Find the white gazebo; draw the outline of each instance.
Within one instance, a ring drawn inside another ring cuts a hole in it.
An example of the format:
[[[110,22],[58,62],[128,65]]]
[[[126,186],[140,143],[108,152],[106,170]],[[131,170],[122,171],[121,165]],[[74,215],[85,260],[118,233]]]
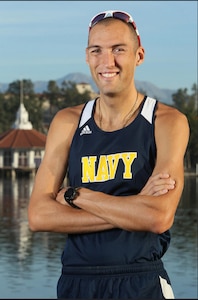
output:
[[[44,155],[44,151],[46,140],[46,135],[34,129],[29,119],[29,115],[24,105],[21,96],[21,102],[18,110],[16,114],[16,118],[12,128],[0,135],[0,172],[5,173],[10,172],[13,177],[18,173],[27,173],[34,174],[38,168],[42,159]]]

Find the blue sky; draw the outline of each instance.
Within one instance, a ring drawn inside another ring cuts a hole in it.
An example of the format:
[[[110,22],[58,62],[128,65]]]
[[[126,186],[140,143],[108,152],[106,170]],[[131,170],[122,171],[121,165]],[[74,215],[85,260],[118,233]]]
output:
[[[146,56],[144,64],[137,68],[135,79],[152,83],[160,88],[174,89],[185,88],[191,89],[193,83],[197,83],[197,1],[0,1],[0,83],[10,83],[16,80],[29,79],[33,81],[42,80],[55,80],[74,72],[80,72],[90,75],[89,69],[85,61],[85,50],[87,43],[87,31],[89,22],[93,15],[104,10],[115,9],[127,11],[133,16],[139,30],[142,42],[146,52]]]

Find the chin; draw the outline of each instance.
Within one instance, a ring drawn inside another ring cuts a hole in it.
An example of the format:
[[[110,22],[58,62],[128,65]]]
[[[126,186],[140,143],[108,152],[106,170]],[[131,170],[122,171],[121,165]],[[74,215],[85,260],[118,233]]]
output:
[[[109,92],[111,91],[107,92],[102,93],[106,96],[111,97],[113,97],[117,94],[114,92]]]
[[[99,88],[100,92],[106,96],[111,97],[115,96],[118,92],[119,91],[114,88],[110,88],[106,86],[107,87],[102,86],[104,87]]]

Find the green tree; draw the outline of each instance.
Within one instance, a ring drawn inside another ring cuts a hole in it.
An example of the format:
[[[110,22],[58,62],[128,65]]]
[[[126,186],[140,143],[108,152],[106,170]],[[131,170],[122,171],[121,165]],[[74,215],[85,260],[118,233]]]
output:
[[[20,81],[18,80],[13,82],[9,84],[7,91],[7,93],[13,94],[19,97],[20,97],[21,93],[22,90],[23,92],[23,94],[26,95],[33,95],[34,93],[34,85],[31,80],[24,79]]]
[[[4,106],[7,113],[8,118],[9,122],[9,127],[12,127],[11,126],[14,121],[16,117],[16,113],[19,107],[20,103],[23,103],[29,114],[29,119],[35,129],[44,132],[43,119],[42,102],[38,96],[34,93],[34,87],[33,83],[29,80],[24,79],[20,81],[18,80],[13,82],[9,84],[6,94],[7,94],[7,99]]]
[[[43,122],[43,116],[42,101],[40,101],[40,98],[35,95],[30,95],[29,97],[24,100],[24,104],[29,114],[29,119],[35,129],[44,133],[45,133],[45,130]]]
[[[0,134],[6,131],[9,127],[10,123],[7,116],[7,112],[5,108],[5,102],[6,104],[4,94],[0,93]]]
[[[61,109],[65,107],[77,105],[84,103],[89,100],[90,100],[90,92],[88,91],[83,92],[85,93],[79,93],[78,89],[76,87],[76,83],[68,81],[69,82],[63,82],[61,86],[62,101],[60,101],[58,105],[59,109]]]
[[[18,109],[18,100],[15,96],[11,95],[8,96],[7,94],[1,94],[0,99],[0,133],[4,132],[11,128],[13,122],[14,122],[17,109]]]
[[[56,112],[57,108],[57,104],[60,97],[61,93],[60,89],[56,82],[57,81],[51,80],[48,82],[47,91],[46,90],[45,94],[47,97],[49,101],[50,107],[50,113],[53,114],[54,112],[54,108]]]
[[[198,92],[197,85],[193,84],[191,91],[193,93],[189,94],[187,89],[186,88],[182,89],[179,89],[176,93],[172,95],[173,102],[175,107],[179,110],[186,115],[189,123],[190,131],[190,136],[185,158],[186,166],[189,168],[193,168],[194,170],[197,162],[198,164],[198,129],[197,131],[198,125]]]

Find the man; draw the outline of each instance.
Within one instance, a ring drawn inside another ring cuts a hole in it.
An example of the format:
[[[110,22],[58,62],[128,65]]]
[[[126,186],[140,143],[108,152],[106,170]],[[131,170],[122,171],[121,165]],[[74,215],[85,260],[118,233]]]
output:
[[[178,111],[140,93],[136,89],[134,80],[135,68],[143,63],[145,55],[137,28],[131,16],[125,12],[109,11],[97,14],[90,22],[86,61],[100,92],[99,97],[84,104],[59,111],[52,122],[48,134],[44,159],[37,173],[29,205],[29,224],[32,231],[44,231],[65,232],[68,236],[62,258],[63,266],[57,289],[59,298],[90,299],[161,299],[174,297],[169,279],[161,260],[170,243],[170,234],[169,230],[173,223],[176,210],[183,190],[184,178],[183,161],[189,137],[189,129],[186,117]],[[60,189],[68,168],[69,187]]]

